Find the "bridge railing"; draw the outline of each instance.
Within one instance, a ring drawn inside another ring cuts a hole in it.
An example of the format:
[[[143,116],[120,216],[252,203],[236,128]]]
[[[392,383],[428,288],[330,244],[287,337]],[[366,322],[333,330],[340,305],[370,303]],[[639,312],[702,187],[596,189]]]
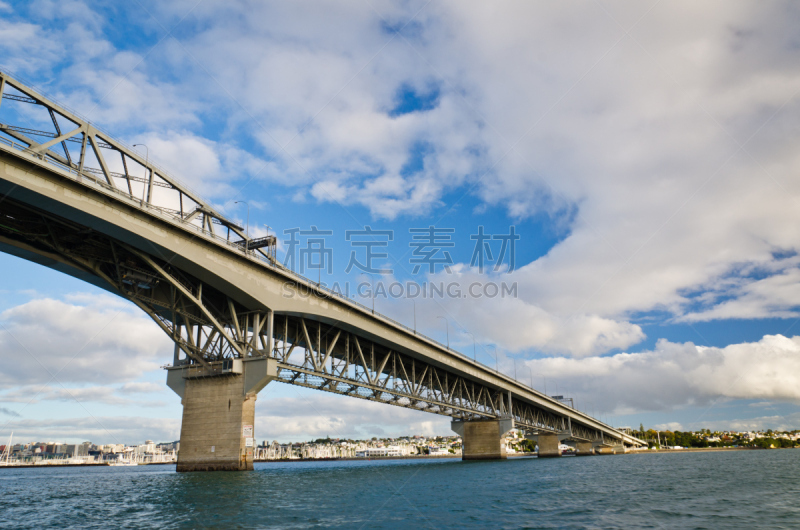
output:
[[[101,133],[102,137],[110,138],[125,148],[130,151],[136,152],[131,145],[112,135],[101,126],[97,124],[73,108],[61,101],[36,88],[36,84],[8,68],[4,65],[0,65],[0,74],[12,77],[17,81],[38,92],[52,102],[87,124],[89,124],[96,130]],[[202,195],[184,181],[151,160],[147,160],[147,167],[157,173],[165,176],[176,183],[187,192],[197,197]],[[8,143],[3,140],[3,143]]]
[[[106,193],[111,193],[126,200],[134,206],[153,215],[157,215],[171,222],[179,222],[182,227],[191,228],[202,236],[223,243],[231,249],[239,251],[243,251],[242,246],[222,236],[205,231],[201,226],[187,220],[176,210],[155,205],[142,200],[121,189],[113,187],[96,176],[92,170],[86,168],[81,172],[74,168],[42,154],[34,152],[25,144],[16,142],[0,135],[0,143],[26,153],[35,158],[56,167],[70,176],[78,183],[94,187]],[[245,251],[241,253],[252,255],[256,253],[253,251]]]

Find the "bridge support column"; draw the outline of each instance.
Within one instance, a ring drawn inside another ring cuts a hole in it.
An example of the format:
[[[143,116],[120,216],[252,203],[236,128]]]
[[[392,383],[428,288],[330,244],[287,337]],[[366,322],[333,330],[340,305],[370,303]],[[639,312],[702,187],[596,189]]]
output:
[[[606,442],[603,440],[598,440],[594,442],[593,441],[592,445],[594,449],[594,454],[599,455],[609,455],[614,454],[613,446],[610,442]]]
[[[576,442],[576,456],[592,456],[594,453],[593,447],[591,442]]]
[[[561,449],[559,449],[560,441],[558,434],[540,434],[537,436],[538,452],[538,458],[562,457]]]
[[[208,367],[195,365],[170,368],[168,372],[168,385],[182,397],[183,411],[177,472],[226,470],[231,471],[252,470],[255,447],[254,426],[254,409],[257,392],[276,376],[275,360],[266,358],[245,359],[235,359],[212,364]]]
[[[559,447],[562,441],[570,439],[571,436],[569,432],[563,432],[559,433],[551,432],[539,432],[537,433],[530,433],[526,434],[526,438],[535,442],[538,446],[538,457],[542,458],[555,457],[563,456]]]
[[[245,395],[243,391],[243,375],[231,375],[230,376],[193,379],[186,381],[185,394],[182,402],[184,406],[177,467],[177,472],[226,470],[233,471],[252,470],[255,445],[253,440],[254,408],[257,394]]]
[[[502,441],[503,436],[514,427],[513,419],[502,419],[498,420],[458,421],[451,422],[451,429],[462,437],[462,460],[494,460],[507,458],[505,445]]]

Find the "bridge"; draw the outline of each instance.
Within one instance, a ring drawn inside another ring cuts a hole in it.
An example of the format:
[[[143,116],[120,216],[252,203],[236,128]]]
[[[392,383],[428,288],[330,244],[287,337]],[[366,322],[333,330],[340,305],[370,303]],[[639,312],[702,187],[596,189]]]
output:
[[[451,417],[453,430],[463,437],[463,459],[505,458],[505,447],[499,441],[508,430],[519,429],[538,442],[540,456],[560,456],[559,442],[575,443],[579,454],[618,452],[642,445],[642,441],[556,400],[282,266],[275,257],[276,238],[249,239],[243,228],[225,217],[186,185],[98,127],[7,74],[0,74],[0,250],[79,278],[128,300],[147,314],[174,342],[173,361],[167,370],[167,383],[182,399],[183,409],[178,470],[252,469],[254,446],[254,408],[257,392],[273,381]]]

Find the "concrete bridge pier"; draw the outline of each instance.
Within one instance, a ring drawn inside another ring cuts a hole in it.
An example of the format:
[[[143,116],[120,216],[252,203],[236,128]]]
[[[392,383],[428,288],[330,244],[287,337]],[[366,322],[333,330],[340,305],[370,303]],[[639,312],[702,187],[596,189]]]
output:
[[[247,359],[230,359],[206,366],[196,365],[187,365],[168,368],[167,384],[182,398],[183,411],[177,468],[177,472],[200,471],[239,471],[252,470],[255,447],[254,410],[257,392],[277,377],[277,368],[275,360],[264,357]]]
[[[590,456],[594,455],[594,450],[592,442],[576,442],[576,456]]]
[[[539,434],[537,437],[538,453],[538,457],[541,458],[562,457],[559,447],[561,441],[558,434]]]
[[[504,435],[515,427],[513,419],[509,419],[468,421],[451,421],[451,429],[462,438],[462,460],[484,460],[507,459],[505,444],[501,441]]]
[[[599,455],[608,455],[613,454],[613,450],[611,444],[606,442],[603,440],[597,440],[591,443],[594,450],[594,454]]]
[[[595,454],[603,455],[625,454],[627,451],[623,443],[618,440],[610,440],[606,441],[598,440],[592,443]]]
[[[559,446],[561,442],[567,439],[571,436],[569,433],[543,433],[541,432],[537,434],[530,434],[526,436],[527,439],[532,440],[538,445],[538,458],[544,458],[561,457],[562,455]]]

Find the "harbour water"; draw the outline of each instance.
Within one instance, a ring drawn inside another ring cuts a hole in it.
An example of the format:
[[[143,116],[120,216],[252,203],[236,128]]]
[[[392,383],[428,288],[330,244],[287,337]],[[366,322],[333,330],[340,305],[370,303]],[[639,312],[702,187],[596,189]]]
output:
[[[462,462],[456,459],[434,460],[258,463],[254,472],[176,474],[173,465],[126,467],[15,469],[0,470],[0,528],[442,528],[800,528],[800,449],[576,457],[542,460],[532,458],[490,462]]]

